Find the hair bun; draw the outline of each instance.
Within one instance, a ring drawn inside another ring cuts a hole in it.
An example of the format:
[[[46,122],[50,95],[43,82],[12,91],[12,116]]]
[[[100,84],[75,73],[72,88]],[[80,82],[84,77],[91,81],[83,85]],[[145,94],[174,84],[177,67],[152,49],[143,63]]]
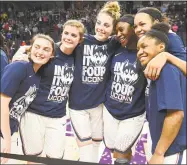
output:
[[[114,19],[115,17],[115,20],[119,20],[120,16],[121,16],[120,11],[120,6],[118,2],[116,1],[110,1],[112,2],[108,2],[102,7],[101,12],[106,12],[111,14]]]
[[[104,5],[103,9],[109,9],[114,11],[115,12],[120,12],[120,7],[118,2],[116,1],[112,2],[108,2]]]
[[[157,23],[153,25],[151,29],[157,30],[162,32],[166,34],[168,33],[170,28],[169,25],[170,24],[165,23],[161,22],[163,23]]]

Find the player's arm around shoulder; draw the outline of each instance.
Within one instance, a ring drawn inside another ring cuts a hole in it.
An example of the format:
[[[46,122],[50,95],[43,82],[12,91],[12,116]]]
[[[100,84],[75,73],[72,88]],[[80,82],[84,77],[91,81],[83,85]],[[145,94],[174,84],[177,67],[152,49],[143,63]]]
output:
[[[28,62],[29,61],[28,54],[25,52],[28,51],[30,48],[30,46],[21,46],[15,54],[12,59],[12,62],[19,61],[27,61]]]

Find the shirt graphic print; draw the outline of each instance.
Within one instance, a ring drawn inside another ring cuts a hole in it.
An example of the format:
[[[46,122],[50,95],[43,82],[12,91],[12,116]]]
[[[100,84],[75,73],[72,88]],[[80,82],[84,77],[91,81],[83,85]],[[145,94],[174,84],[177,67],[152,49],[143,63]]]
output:
[[[103,81],[104,78],[103,77],[106,71],[106,67],[105,64],[107,63],[109,56],[107,52],[107,45],[97,46],[99,45],[84,45],[84,50],[83,63],[82,78],[82,82],[86,84],[98,84],[98,83]]]
[[[26,110],[30,104],[34,99],[36,97],[37,91],[36,85],[32,85],[34,86],[31,86],[25,94],[25,95],[21,97],[13,103],[13,105],[10,110],[10,118],[15,119],[18,121],[20,121],[20,119],[22,115]]]
[[[120,102],[126,103],[130,104],[132,102],[133,98],[133,94],[135,90],[135,89],[134,85],[138,82],[139,78],[138,74],[136,70],[136,63],[135,61],[132,65],[129,61],[130,60],[127,60],[123,62],[116,62],[114,68],[114,79],[111,88],[111,93],[110,98]]]
[[[66,63],[64,66],[56,65],[55,64],[54,75],[51,87],[50,92],[48,96],[48,101],[51,101],[61,103],[65,100],[67,99],[69,90],[72,82],[73,80],[74,65],[70,66]]]

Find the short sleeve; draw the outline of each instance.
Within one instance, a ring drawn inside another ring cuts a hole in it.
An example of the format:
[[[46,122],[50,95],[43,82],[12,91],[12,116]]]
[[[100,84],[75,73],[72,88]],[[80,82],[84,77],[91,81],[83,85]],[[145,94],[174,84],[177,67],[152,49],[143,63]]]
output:
[[[157,97],[157,101],[158,109],[159,111],[168,109],[171,110],[184,110],[182,94],[182,89],[180,81],[180,73],[178,70],[178,69],[171,65],[166,64],[162,71],[160,75],[160,78],[156,81]]]
[[[183,43],[181,39],[177,34],[173,33],[169,33],[168,35],[169,39],[168,50],[168,52],[179,58],[183,60],[186,60],[186,51]]]
[[[1,79],[1,90],[0,88],[1,93],[2,93],[12,98],[18,89],[22,81],[26,76],[27,69],[26,67],[26,63],[17,62],[13,62],[5,67],[4,71],[2,72]]]

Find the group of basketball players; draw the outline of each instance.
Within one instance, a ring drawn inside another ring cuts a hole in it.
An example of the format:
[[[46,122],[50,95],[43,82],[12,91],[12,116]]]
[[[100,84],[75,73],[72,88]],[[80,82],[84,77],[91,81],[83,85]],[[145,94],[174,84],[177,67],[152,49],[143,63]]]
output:
[[[60,43],[54,43],[53,39],[47,35],[39,34],[33,37],[33,41],[30,46],[20,48],[14,57],[14,61],[3,69],[1,79],[1,152],[11,153],[11,136],[19,130],[23,148],[24,155],[45,155],[46,157],[62,159],[65,148],[66,110],[66,104],[68,103],[70,119],[75,133],[80,156],[79,161],[88,162],[100,162],[98,157],[100,142],[103,140],[106,146],[111,150],[113,157],[113,161],[118,158],[125,158],[130,161],[134,153],[133,149],[141,132],[145,122],[148,120],[151,140],[150,149],[151,157],[146,159],[151,164],[185,164],[186,138],[186,51],[182,42],[179,36],[171,31],[169,25],[165,22],[161,13],[158,9],[149,7],[140,9],[135,16],[128,14],[120,16],[120,6],[118,2],[113,1],[106,3],[97,15],[95,27],[95,35],[85,34],[85,29],[83,24],[76,20],[68,20],[63,26],[63,31]],[[2,163],[7,162],[7,158],[1,158]]]

